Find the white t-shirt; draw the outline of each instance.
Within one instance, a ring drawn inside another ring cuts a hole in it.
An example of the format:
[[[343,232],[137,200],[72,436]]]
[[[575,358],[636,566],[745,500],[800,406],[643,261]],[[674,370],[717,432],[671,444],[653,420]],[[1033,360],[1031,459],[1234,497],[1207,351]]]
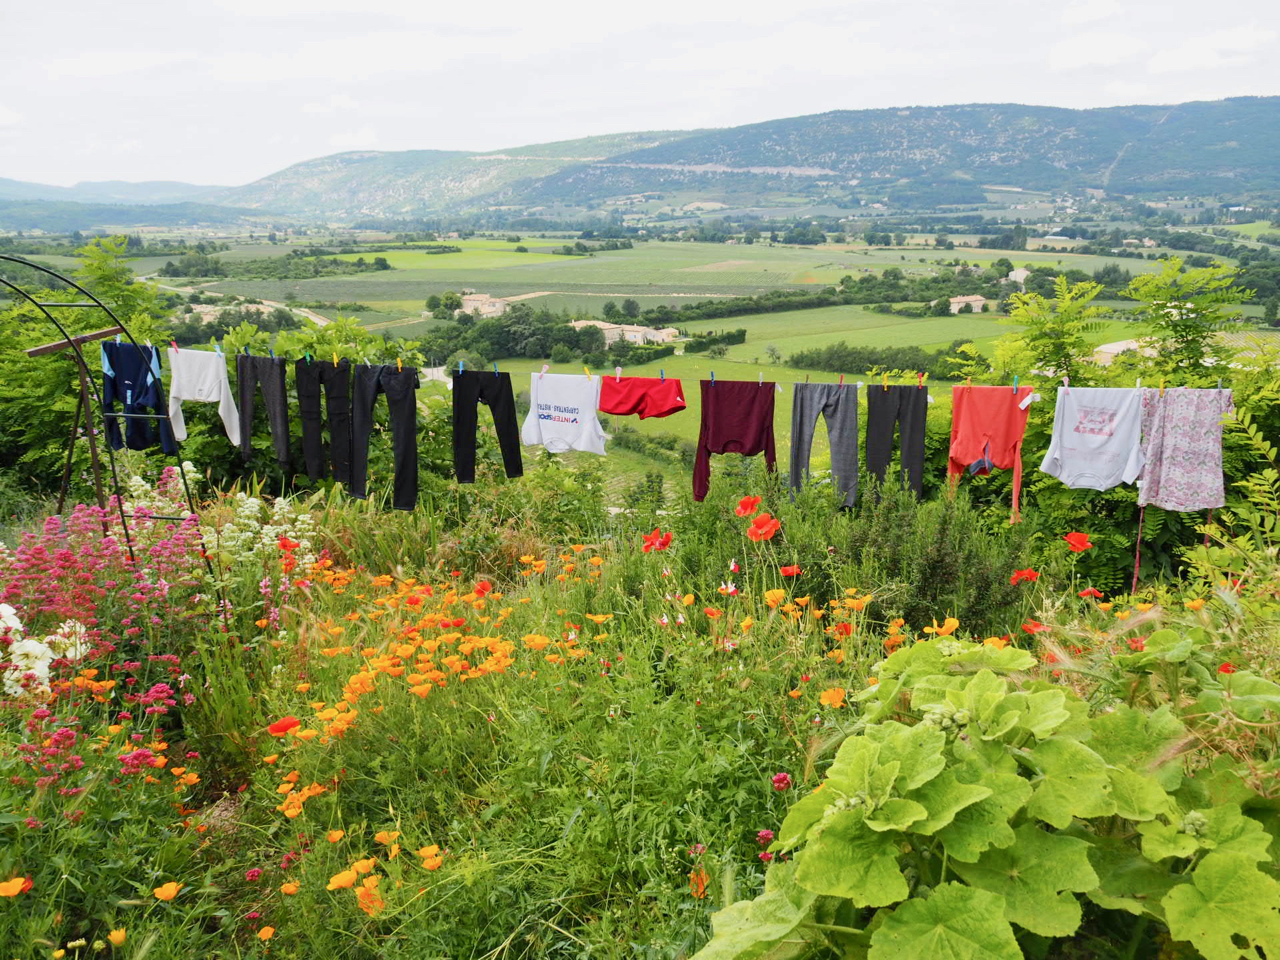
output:
[[[238,411],[230,387],[226,359],[220,353],[191,349],[179,350],[171,347],[167,351],[171,374],[169,390],[169,413],[174,436],[179,441],[186,440],[187,434],[181,405],[184,400],[216,403],[228,436],[233,445],[239,445],[241,436]]]
[[[1142,471],[1144,460],[1141,443],[1142,394],[1135,388],[1107,388],[1059,387],[1052,439],[1040,469],[1072,488],[1104,491],[1123,483],[1133,483]]]
[[[600,376],[542,374],[534,373],[531,377],[530,399],[531,407],[520,434],[525,445],[542,445],[549,451],[558,453],[573,450],[604,454],[606,437],[597,417],[601,385]]]

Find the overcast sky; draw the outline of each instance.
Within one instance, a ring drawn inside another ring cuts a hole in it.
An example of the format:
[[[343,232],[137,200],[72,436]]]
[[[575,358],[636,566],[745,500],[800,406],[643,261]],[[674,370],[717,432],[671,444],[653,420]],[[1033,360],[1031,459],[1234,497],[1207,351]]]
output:
[[[304,159],[352,149],[493,149],[621,131],[726,126],[837,109],[975,102],[1014,102],[1080,107],[1280,94],[1280,23],[1273,0],[1009,0],[788,0],[776,3],[706,0],[463,2],[384,0],[367,6],[356,0],[219,0],[109,3],[68,1],[6,4],[0,14],[0,177],[68,185],[81,180],[179,180],[208,184],[242,184]]]

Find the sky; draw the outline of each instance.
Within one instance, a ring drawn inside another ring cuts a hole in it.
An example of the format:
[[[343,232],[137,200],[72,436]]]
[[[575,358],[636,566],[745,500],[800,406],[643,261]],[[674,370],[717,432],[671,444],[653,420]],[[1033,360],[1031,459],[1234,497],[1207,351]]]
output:
[[[1086,107],[1280,94],[1280,25],[1271,0],[1009,0],[790,0],[779,4],[688,0],[444,3],[427,0],[382,0],[363,9],[358,0],[221,0],[108,3],[68,0],[60,3],[7,4],[0,16],[0,177],[62,185],[84,180],[174,180],[213,185],[241,185],[303,160],[349,150],[445,149],[482,151],[624,131],[722,127],[838,109],[990,102]]]

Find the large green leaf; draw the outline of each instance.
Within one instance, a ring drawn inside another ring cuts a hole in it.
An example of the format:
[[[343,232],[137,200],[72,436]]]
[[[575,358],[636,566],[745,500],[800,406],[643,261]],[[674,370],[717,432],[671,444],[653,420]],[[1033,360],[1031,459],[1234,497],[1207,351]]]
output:
[[[1280,884],[1259,870],[1247,856],[1234,853],[1212,852],[1195,868],[1189,884],[1183,884],[1169,892],[1162,901],[1171,937],[1191,942],[1206,960],[1257,960],[1258,956],[1280,957]]]
[[[1239,672],[1232,674],[1219,674],[1221,689],[1212,688],[1204,690],[1197,702],[1197,712],[1214,712],[1229,711],[1249,721],[1260,721],[1268,714],[1280,713],[1280,685],[1246,672]]]
[[[893,833],[878,833],[867,827],[859,810],[834,814],[797,857],[796,882],[814,893],[848,898],[858,907],[889,905],[907,897],[909,890],[898,866],[899,840]]]
[[[1123,704],[1094,718],[1089,746],[1112,766],[1122,766],[1153,777],[1168,791],[1177,790],[1182,778],[1181,750],[1188,737],[1186,729],[1166,704],[1149,715]]]
[[[1097,754],[1077,741],[1055,738],[1043,742],[1031,751],[1031,756],[1043,775],[1027,807],[1028,813],[1058,828],[1067,828],[1074,817],[1088,818],[1113,814],[1116,810],[1105,762]]]
[[[780,827],[774,845],[770,848],[778,852],[786,852],[800,844],[811,827],[821,819],[828,805],[838,798],[836,794],[829,792],[824,788],[804,796],[790,807]]]
[[[1137,829],[1142,838],[1141,847],[1144,857],[1156,863],[1169,857],[1184,858],[1192,856],[1200,847],[1197,838],[1180,830],[1178,826],[1168,824],[1154,819],[1153,821],[1139,824]]]
[[[937,830],[937,834],[951,859],[975,862],[987,849],[1005,847],[1014,842],[1015,834],[1008,822],[1026,803],[1032,794],[1032,788],[1028,781],[1014,773],[986,774],[980,783],[991,791],[990,795],[978,802],[959,810],[951,823]],[[961,768],[956,772],[963,777],[973,776],[973,771]]]
[[[899,798],[890,798],[864,820],[866,826],[877,832],[896,831],[904,831],[912,824],[927,817],[929,813],[924,806],[914,800]]]
[[[902,763],[890,756],[882,757],[883,752],[880,744],[867,737],[856,736],[848,739],[841,745],[824,781],[824,790],[830,790],[847,797],[854,797],[860,794],[878,804],[887,799]]]
[[[901,905],[888,916],[872,936],[869,960],[1024,960],[1008,921],[1003,918],[1003,904],[998,896],[956,883],[947,883],[937,887],[927,899],[913,899]]]
[[[1006,919],[1042,936],[1063,937],[1073,935],[1081,922],[1081,910],[1077,899],[1066,891],[1083,892],[1098,886],[1098,877],[1090,865],[1088,856],[1089,844],[1083,840],[1048,833],[1031,823],[1015,830],[1015,842],[1006,848],[987,851],[976,863],[955,862],[953,868],[967,883],[1003,897]]]
[[[901,793],[914,789],[937,775],[947,765],[943,753],[946,743],[946,735],[938,728],[923,724],[908,726],[894,722],[869,727],[866,734],[868,739],[880,743],[880,756],[899,762],[899,768],[895,784],[896,790]]]
[[[713,937],[696,956],[701,960],[778,960],[804,952],[803,938],[793,936],[797,928],[811,917],[816,895],[794,883],[794,864],[777,864],[769,869],[766,879],[766,892],[753,900],[736,902],[712,916]]]
[[[1030,732],[1038,739],[1045,739],[1072,716],[1065,705],[1068,698],[1061,688],[1016,694],[1008,699],[1007,705],[1020,711],[1019,727]]]
[[[1090,862],[1099,878],[1098,886],[1087,893],[1088,898],[1105,909],[1125,911],[1136,916],[1146,913],[1163,921],[1164,915],[1160,900],[1174,887],[1183,881],[1137,852],[1129,842],[1090,836]]]
[[[1272,839],[1259,822],[1243,814],[1238,805],[1224,804],[1216,807],[1199,811],[1205,817],[1205,827],[1200,836],[1201,846],[1219,852],[1228,852],[1246,856],[1253,862],[1269,860],[1269,849]]]
[[[993,790],[986,785],[960,783],[952,771],[946,771],[911,794],[910,799],[918,802],[926,812],[926,816],[909,827],[911,832],[929,835],[953,822],[958,812],[991,796]]]
[[[1153,779],[1123,767],[1110,767],[1107,772],[1111,785],[1111,794],[1116,806],[1116,813],[1125,818],[1136,821],[1152,820],[1158,815],[1168,813],[1173,807],[1172,800],[1159,783]]]
[[[969,672],[988,670],[1006,674],[1029,670],[1036,665],[1036,659],[1030,652],[1013,646],[1008,646],[1002,649],[989,645],[977,644],[947,659],[947,667],[952,670],[961,670]]]

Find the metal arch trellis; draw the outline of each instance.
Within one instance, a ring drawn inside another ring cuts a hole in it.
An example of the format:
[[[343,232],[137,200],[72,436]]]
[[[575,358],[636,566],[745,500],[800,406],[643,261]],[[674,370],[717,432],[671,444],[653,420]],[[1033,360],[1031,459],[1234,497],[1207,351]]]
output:
[[[88,375],[88,368],[80,346],[85,339],[69,333],[64,324],[50,311],[54,309],[97,309],[106,314],[137,351],[145,369],[148,365],[141,346],[123,321],[102,301],[81,285],[50,268],[14,255],[0,254],[0,260],[14,263],[51,277],[80,294],[85,300],[74,302],[40,301],[9,279],[0,276],[1,283],[24,301],[38,309],[56,329],[74,355],[81,377],[82,398],[85,404],[85,417],[89,422],[88,435],[95,471],[98,465],[93,433],[95,426],[88,405],[89,393],[98,406],[99,418],[104,427],[108,418],[160,420],[169,423],[167,408],[162,414],[135,414],[125,410],[119,413],[106,411],[101,392],[95,379]],[[126,513],[114,451],[108,438],[104,445],[107,453],[112,489],[127,551],[131,562],[136,562],[132,537],[128,521],[137,515]],[[182,468],[181,450],[178,446],[178,471],[191,517],[196,515],[195,505],[185,472]],[[151,519],[185,521],[186,517],[148,515]],[[212,570],[207,554],[202,550],[206,566]],[[73,427],[72,444],[79,427]]]

